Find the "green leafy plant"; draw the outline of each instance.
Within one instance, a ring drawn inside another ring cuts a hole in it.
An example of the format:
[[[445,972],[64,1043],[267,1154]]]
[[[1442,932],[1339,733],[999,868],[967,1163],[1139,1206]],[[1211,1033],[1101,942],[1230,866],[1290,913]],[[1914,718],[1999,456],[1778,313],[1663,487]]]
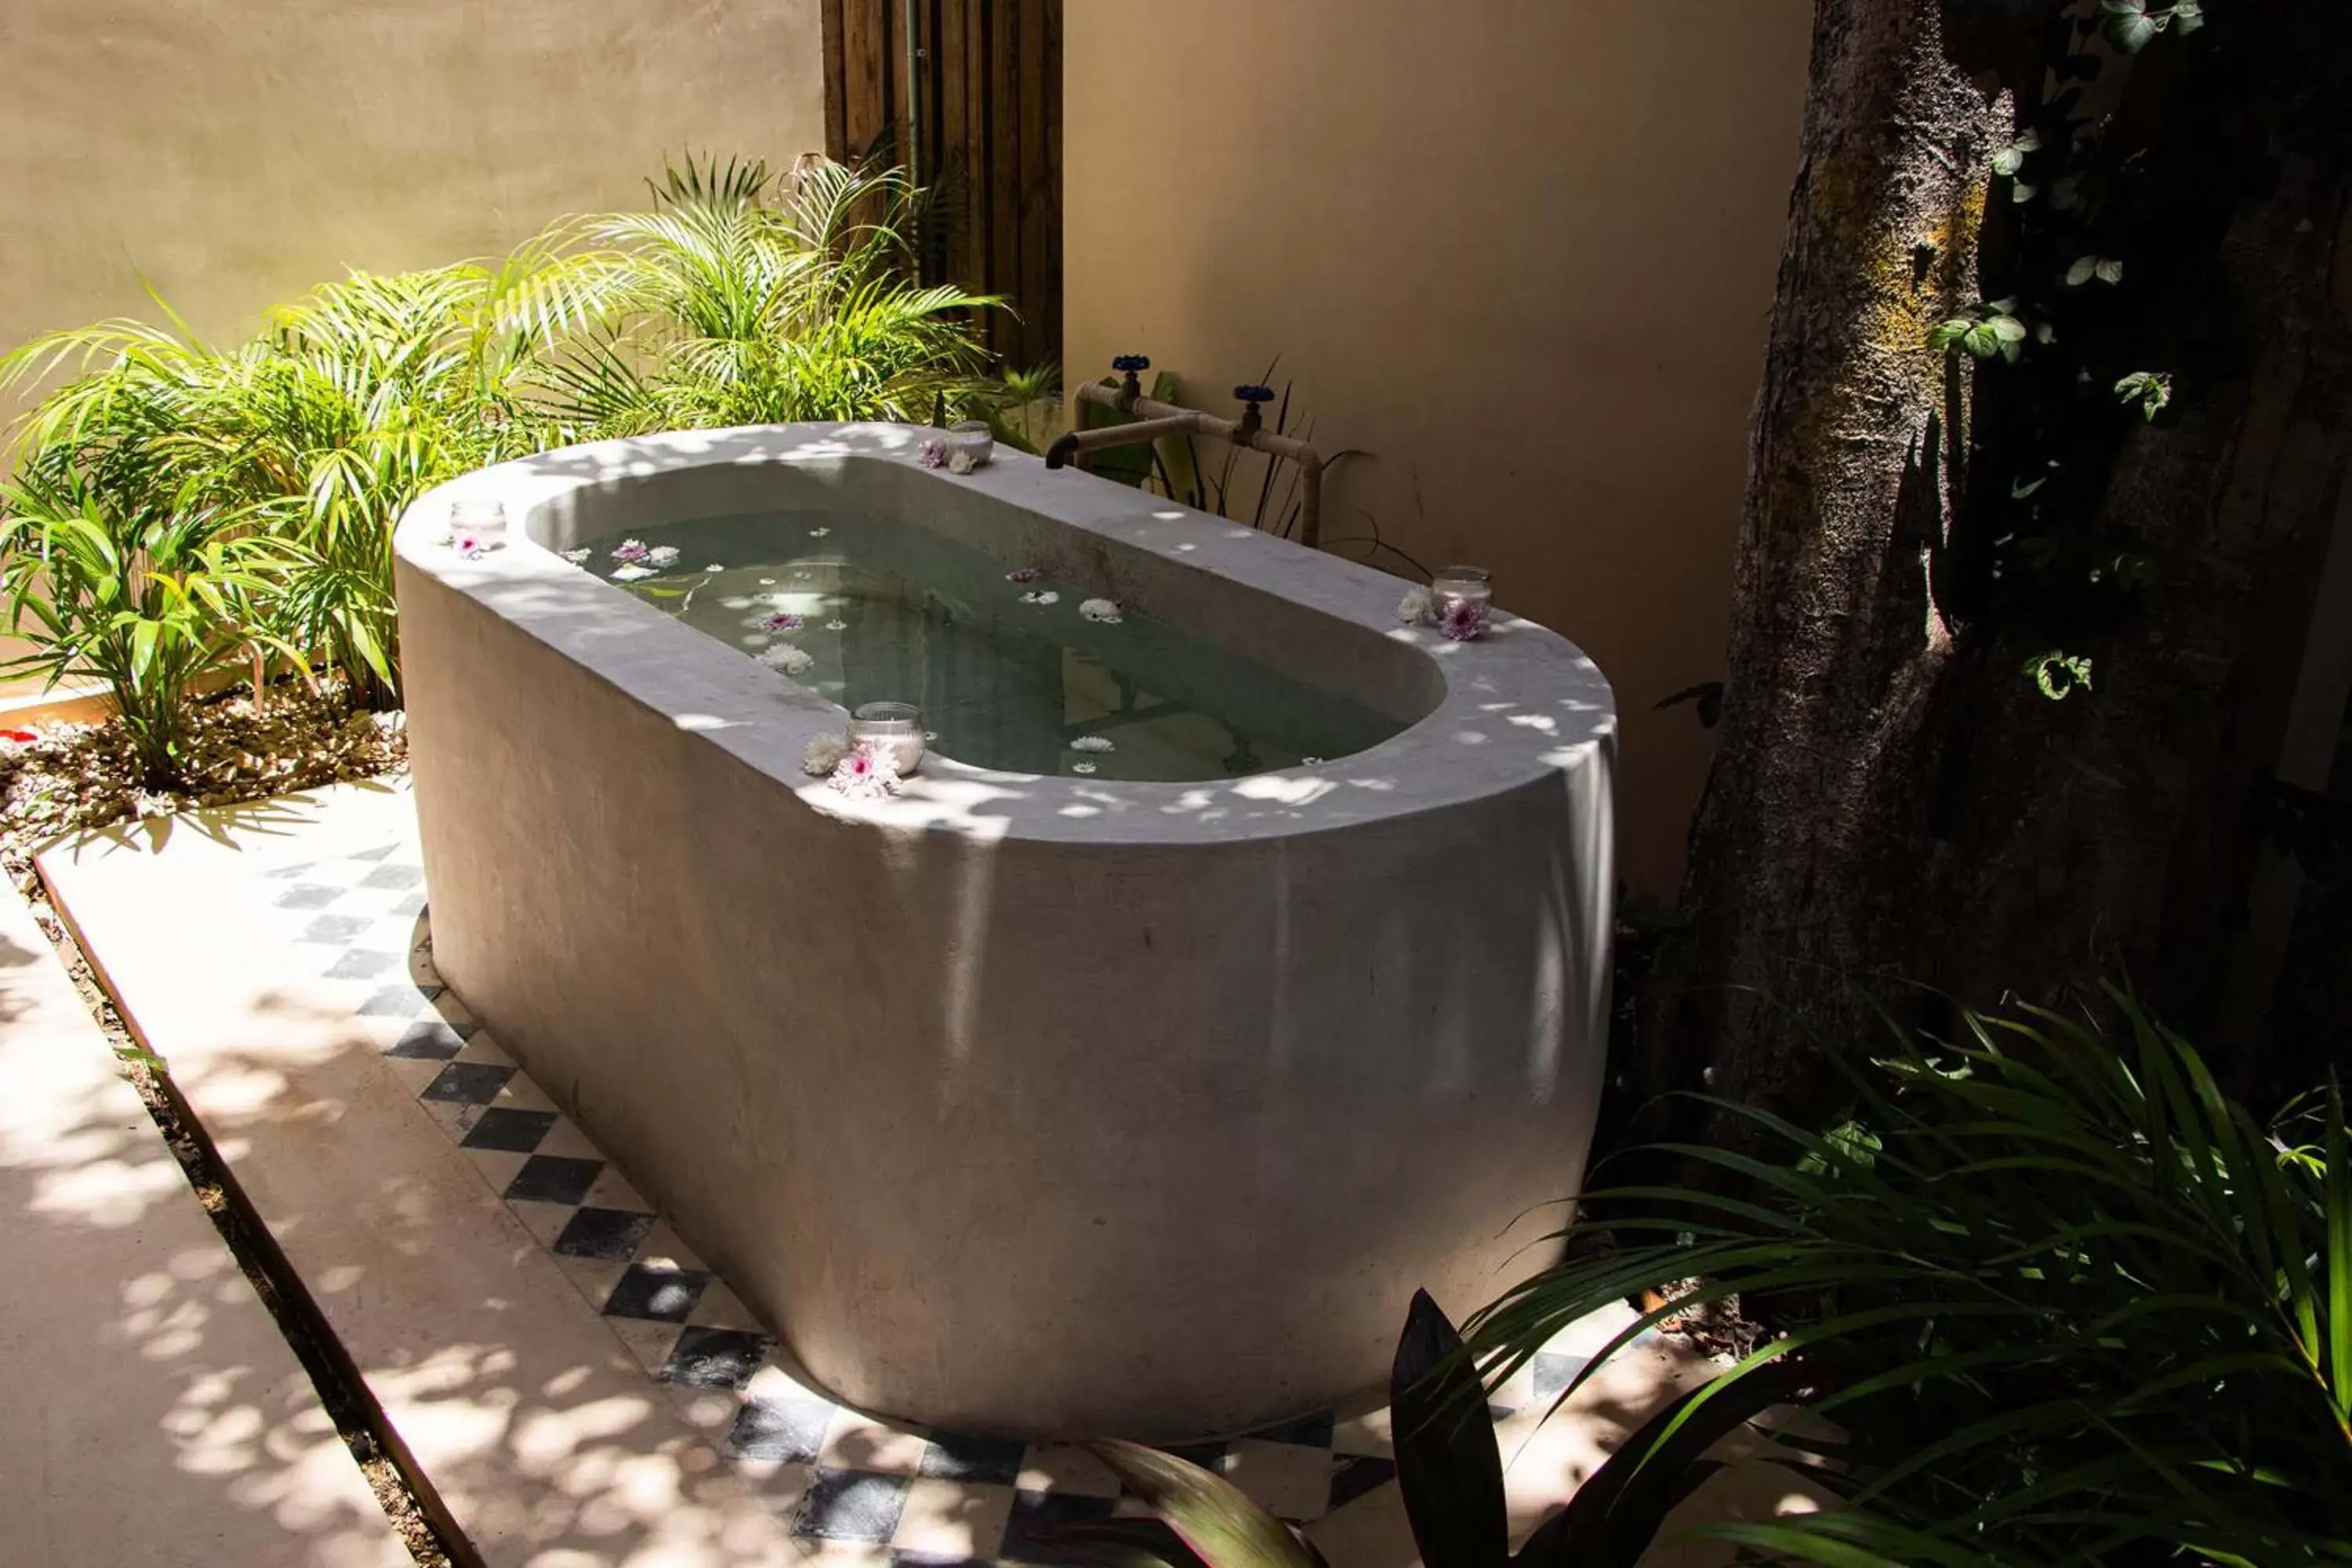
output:
[[[1666,1515],[1719,1468],[1705,1451],[1786,1394],[1790,1373],[1776,1368],[1751,1380],[1737,1397],[1717,1399],[1699,1411],[1699,1389],[1683,1394],[1654,1415],[1513,1553],[1510,1550],[1503,1468],[1483,1384],[1461,1337],[1427,1292],[1415,1292],[1392,1364],[1390,1393],[1398,1482],[1413,1537],[1426,1568],[1632,1568],[1651,1546]],[[1064,1527],[1053,1542],[1072,1563],[1113,1568],[1324,1568],[1314,1544],[1222,1478],[1179,1457],[1126,1442],[1100,1441],[1087,1445],[1157,1517],[1119,1518]]]
[[[1031,383],[987,384],[969,317],[992,300],[911,283],[907,245],[926,199],[902,174],[814,163],[779,183],[761,164],[704,163],[668,173],[649,211],[556,224],[495,263],[464,262],[397,275],[354,273],[270,314],[260,334],[225,352],[208,345],[158,298],[163,325],[119,319],[43,336],[0,360],[0,391],[68,373],[16,427],[4,560],[15,626],[37,645],[20,666],[100,676],[117,688],[126,721],[157,737],[152,771],[164,776],[186,682],[228,663],[253,662],[257,693],[273,656],[302,670],[320,654],[364,705],[395,704],[399,682],[391,532],[401,513],[427,488],[471,468],[589,437],[775,419],[929,419],[938,410],[993,407]],[[151,626],[117,649],[113,617],[127,615]]]
[[[1682,1416],[1696,1421],[1718,1399],[1751,1405],[1750,1380],[1769,1374],[1843,1436],[1808,1443],[1809,1476],[1845,1498],[1845,1508],[1769,1522],[1717,1525],[1703,1532],[1780,1562],[1996,1565],[2194,1561],[2242,1565],[2352,1561],[2352,1174],[2342,1100],[2332,1087],[2267,1128],[2221,1093],[2198,1053],[2117,994],[2112,1029],[2042,1011],[1971,1018],[1951,1042],[1897,1028],[1870,1061],[1847,1060],[1855,1115],[1826,1131],[1803,1129],[1750,1106],[1719,1106],[1759,1130],[1770,1153],[1676,1144],[1652,1152],[1707,1173],[1709,1183],[1588,1192],[1621,1247],[1561,1264],[1507,1295],[1469,1326],[1487,1375],[1505,1377],[1568,1321],[1642,1290],[1672,1298],[1629,1326],[1592,1365],[1664,1318],[1731,1297],[1776,1335],[1700,1390]]]
[[[74,363],[85,373],[48,395],[24,422],[16,453],[20,470],[60,459],[84,463],[117,504],[137,511],[160,503],[201,515],[235,514],[242,526],[275,533],[274,578],[241,603],[292,647],[322,649],[362,700],[379,707],[397,700],[397,668],[390,534],[400,513],[422,490],[467,469],[551,445],[562,431],[539,416],[523,394],[540,353],[596,315],[614,274],[608,258],[568,255],[536,240],[493,268],[467,262],[394,277],[356,273],[272,314],[263,334],[226,353],[211,349],[164,307],[169,328],[118,320],[38,338],[0,363],[0,384]]]
[[[243,646],[283,644],[256,621],[250,602],[266,595],[281,559],[269,538],[238,531],[247,519],[234,510],[175,505],[169,491],[125,497],[94,472],[103,465],[53,455],[20,472],[0,493],[0,592],[5,595],[10,631],[33,644],[7,668],[46,674],[51,685],[70,675],[92,676],[106,683],[151,789],[179,783],[185,734],[185,700],[191,681]]]
[[[985,401],[984,358],[971,316],[999,302],[950,285],[922,286],[914,280],[913,247],[927,197],[902,172],[809,161],[779,179],[761,162],[691,162],[654,184],[650,211],[601,215],[549,231],[550,244],[583,239],[609,269],[608,317],[596,335],[555,357],[545,374],[544,405],[557,421],[599,436],[776,421],[883,419],[928,424],[937,412]]]

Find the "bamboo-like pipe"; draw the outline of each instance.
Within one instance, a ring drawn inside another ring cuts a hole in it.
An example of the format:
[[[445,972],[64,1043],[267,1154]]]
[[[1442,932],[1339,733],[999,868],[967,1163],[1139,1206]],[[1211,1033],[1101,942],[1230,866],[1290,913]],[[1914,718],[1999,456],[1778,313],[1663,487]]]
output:
[[[1182,411],[1172,415],[1150,418],[1126,425],[1065,433],[1051,445],[1045,458],[1048,469],[1058,469],[1067,465],[1071,458],[1086,452],[1124,446],[1147,444],[1164,435],[1204,433],[1199,421],[1205,416],[1193,412]]]
[[[1322,472],[1326,464],[1318,452],[1302,441],[1262,428],[1244,430],[1239,422],[1160,402],[1143,395],[1130,375],[1128,385],[1112,386],[1092,382],[1080,384],[1076,392],[1076,399],[1139,417],[1135,424],[1066,434],[1053,444],[1046,456],[1048,468],[1061,468],[1075,453],[1156,440],[1160,436],[1191,432],[1210,436],[1300,464],[1302,473],[1300,542],[1312,549],[1319,546]]]

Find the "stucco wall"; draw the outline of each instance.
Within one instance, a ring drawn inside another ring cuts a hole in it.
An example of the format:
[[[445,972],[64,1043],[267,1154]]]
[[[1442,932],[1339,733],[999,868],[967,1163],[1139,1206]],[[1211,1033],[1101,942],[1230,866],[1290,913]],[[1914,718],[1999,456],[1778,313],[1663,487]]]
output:
[[[351,266],[386,271],[504,249],[553,216],[638,200],[644,178],[684,148],[761,154],[776,164],[824,143],[816,0],[0,0],[0,344],[115,312],[153,313],[140,272],[205,333],[227,336],[250,329],[261,310]]]
[[[1066,35],[1066,338],[1073,374],[1101,374],[1114,352],[1144,351],[1225,410],[1224,389],[1257,376],[1277,352],[1324,447],[1369,450],[1334,473],[1326,534],[1360,534],[1368,510],[1389,539],[1433,565],[1459,558],[1493,568],[1501,603],[1570,636],[1596,657],[1617,687],[1626,724],[1621,778],[1624,865],[1635,887],[1671,888],[1708,745],[1689,710],[1652,713],[1658,697],[1720,674],[1748,416],[1757,384],[1801,112],[1810,8],[1804,0],[1283,0],[1184,5],[1086,4],[1068,7]]]

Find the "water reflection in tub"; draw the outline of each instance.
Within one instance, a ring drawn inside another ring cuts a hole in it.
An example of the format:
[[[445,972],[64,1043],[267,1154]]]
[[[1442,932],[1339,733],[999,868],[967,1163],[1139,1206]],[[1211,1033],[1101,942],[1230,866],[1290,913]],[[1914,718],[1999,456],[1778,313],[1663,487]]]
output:
[[[794,512],[694,520],[587,541],[583,568],[849,709],[874,700],[912,700],[923,709],[934,752],[982,768],[1140,781],[1202,781],[1243,775],[1360,752],[1400,731],[1403,724],[1218,648],[1176,626],[1123,609],[1115,623],[1088,618],[1081,589],[1013,567],[898,519],[861,514]]]

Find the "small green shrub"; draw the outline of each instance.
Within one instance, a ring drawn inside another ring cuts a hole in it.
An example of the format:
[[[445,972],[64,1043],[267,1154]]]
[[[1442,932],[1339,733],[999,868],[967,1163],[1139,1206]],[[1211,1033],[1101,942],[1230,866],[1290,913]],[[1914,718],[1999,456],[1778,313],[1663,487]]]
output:
[[[52,684],[70,674],[92,674],[109,685],[149,787],[168,787],[178,781],[189,682],[251,645],[284,646],[268,628],[265,604],[284,560],[268,536],[237,531],[243,520],[233,509],[174,505],[168,491],[144,501],[110,488],[93,470],[102,466],[54,458],[24,470],[0,495],[0,594],[5,595],[10,630],[32,644],[32,651],[10,661],[9,668],[44,673]]]
[[[1707,1385],[1688,1414],[1781,1399],[1793,1375],[1800,1400],[1843,1433],[1807,1472],[1850,1505],[1826,1513],[1708,1532],[1773,1560],[1829,1564],[2284,1563],[2352,1562],[2352,1175],[2343,1104],[2333,1085],[2268,1127],[2222,1094],[2195,1051],[2117,994],[2118,1040],[2094,1025],[2040,1011],[1969,1019],[1965,1038],[1947,1043],[1898,1029],[1870,1060],[1844,1059],[1862,1112],[1835,1129],[1802,1129],[1752,1107],[1725,1105],[1769,1141],[1770,1157],[1692,1145],[1659,1151],[1710,1171],[1708,1184],[1590,1192],[1621,1248],[1581,1252],[1510,1293],[1469,1325],[1490,1376],[1507,1376],[1564,1324],[1632,1294],[1694,1289],[1629,1327],[1611,1351],[1661,1319],[1730,1296],[1778,1334]]]

